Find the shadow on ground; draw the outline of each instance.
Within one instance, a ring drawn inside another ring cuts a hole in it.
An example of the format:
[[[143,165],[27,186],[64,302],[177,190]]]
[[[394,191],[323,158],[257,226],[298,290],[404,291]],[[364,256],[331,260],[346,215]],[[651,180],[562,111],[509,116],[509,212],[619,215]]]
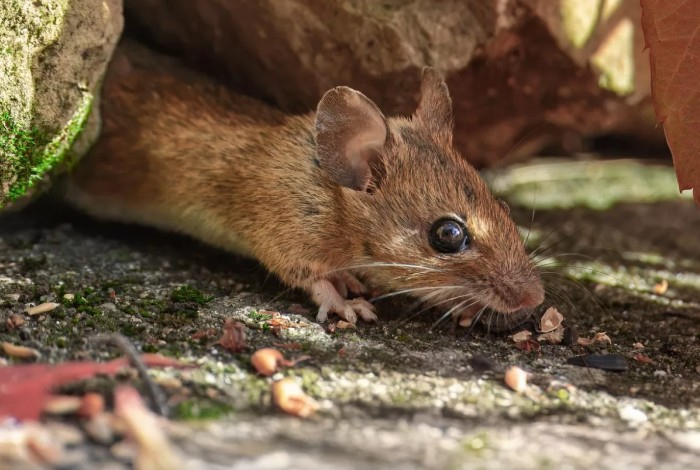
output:
[[[619,468],[690,468],[700,456],[700,213],[691,201],[666,195],[665,200],[625,202],[624,198],[604,209],[590,209],[579,199],[575,207],[538,209],[534,216],[521,197],[512,196],[512,212],[540,257],[549,292],[544,306],[556,306],[583,338],[605,331],[613,342],[590,347],[542,344],[540,351],[521,351],[508,336],[435,324],[441,315],[431,312],[412,317],[406,302],[380,303],[380,324],[330,332],[315,325],[313,308],[300,293],[287,290],[253,262],[237,258],[181,237],[143,228],[97,223],[45,198],[24,212],[0,218],[0,340],[37,348],[45,361],[112,358],[119,353],[90,343],[90,336],[109,331],[122,332],[140,349],[198,363],[195,372],[153,371],[174,403],[176,420],[167,426],[189,468],[371,468],[400,464],[404,468]],[[291,357],[307,354],[312,359],[282,374],[297,378],[322,407],[309,421],[286,417],[275,411],[269,401],[269,380],[251,373],[249,354],[257,348],[297,342],[301,350],[286,352]],[[567,365],[568,357],[594,353],[620,353],[630,368],[621,374]],[[250,350],[233,354],[215,345],[227,317],[243,322]],[[531,392],[520,396],[503,386],[503,370],[513,364],[530,371]],[[30,317],[20,328],[11,328],[5,320],[30,305],[55,300],[63,305],[46,314]],[[106,447],[84,445],[84,468],[117,461]],[[271,329],[259,310],[279,311],[296,323],[291,328]],[[72,390],[105,389],[104,380],[73,385]],[[65,293],[80,297],[81,302],[64,300]]]

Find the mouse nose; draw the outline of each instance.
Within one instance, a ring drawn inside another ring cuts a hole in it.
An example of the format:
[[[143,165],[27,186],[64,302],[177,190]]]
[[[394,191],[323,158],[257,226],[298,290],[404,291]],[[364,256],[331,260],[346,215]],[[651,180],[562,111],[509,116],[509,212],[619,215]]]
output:
[[[528,308],[533,308],[539,306],[544,300],[544,290],[540,284],[536,284],[525,291],[522,296],[520,302],[519,309]]]

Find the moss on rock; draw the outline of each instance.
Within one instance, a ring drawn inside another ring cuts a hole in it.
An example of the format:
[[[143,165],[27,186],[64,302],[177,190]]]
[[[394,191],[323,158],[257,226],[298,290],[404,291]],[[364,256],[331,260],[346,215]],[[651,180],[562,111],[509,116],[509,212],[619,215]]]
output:
[[[49,0],[41,2],[28,2],[20,0],[8,0],[0,11],[0,118],[0,209],[34,191],[40,182],[64,163],[73,161],[84,153],[97,136],[99,128],[99,116],[92,112],[102,77],[122,29],[122,0]]]

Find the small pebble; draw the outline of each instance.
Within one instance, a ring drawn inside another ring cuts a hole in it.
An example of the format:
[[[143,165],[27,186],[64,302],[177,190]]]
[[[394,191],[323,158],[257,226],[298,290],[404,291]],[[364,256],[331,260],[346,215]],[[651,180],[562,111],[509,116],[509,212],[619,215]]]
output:
[[[116,313],[118,310],[115,304],[110,302],[102,303],[99,307],[99,309],[106,313]]]
[[[619,411],[619,415],[621,419],[631,424],[641,424],[647,421],[648,419],[645,413],[638,409],[630,405],[626,405],[621,409]]]
[[[658,377],[665,377],[668,375],[666,371],[662,370],[655,370],[653,374],[653,376]]]

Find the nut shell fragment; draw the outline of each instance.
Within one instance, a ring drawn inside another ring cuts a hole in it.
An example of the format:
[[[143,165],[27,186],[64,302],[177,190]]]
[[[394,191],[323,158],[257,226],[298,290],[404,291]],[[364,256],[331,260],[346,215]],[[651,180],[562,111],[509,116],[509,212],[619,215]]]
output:
[[[655,295],[664,295],[668,289],[669,285],[667,280],[665,279],[655,285],[653,290]]]
[[[597,332],[593,338],[578,338],[577,343],[582,346],[589,346],[596,343],[605,343],[612,344],[612,341],[608,335],[604,332]]]
[[[532,337],[532,332],[527,330],[523,330],[519,332],[512,335],[512,340],[517,343],[528,340]]]
[[[38,350],[28,347],[15,345],[7,342],[3,342],[2,347],[5,353],[9,356],[17,358],[38,358],[42,355]]]
[[[27,309],[25,312],[31,316],[37,315],[49,312],[57,308],[60,304],[52,302],[43,303]]]
[[[561,324],[564,318],[562,314],[554,307],[551,307],[546,310],[541,319],[540,324],[540,333],[548,333],[553,331],[557,329]]]
[[[259,374],[266,376],[270,376],[276,373],[281,365],[284,365],[285,359],[281,352],[272,348],[264,348],[256,351],[251,357],[251,363]]]
[[[356,325],[352,323],[347,322],[343,320],[339,320],[337,323],[337,328],[340,329],[356,329]]]
[[[507,369],[505,373],[504,379],[507,386],[518,393],[522,393],[527,387],[527,372],[520,368],[516,366],[512,366]]]
[[[272,394],[274,403],[282,410],[287,413],[296,416],[304,418],[308,417],[315,413],[319,407],[316,401],[311,397],[305,394],[300,385],[293,379],[289,377],[276,381],[272,385]]]

